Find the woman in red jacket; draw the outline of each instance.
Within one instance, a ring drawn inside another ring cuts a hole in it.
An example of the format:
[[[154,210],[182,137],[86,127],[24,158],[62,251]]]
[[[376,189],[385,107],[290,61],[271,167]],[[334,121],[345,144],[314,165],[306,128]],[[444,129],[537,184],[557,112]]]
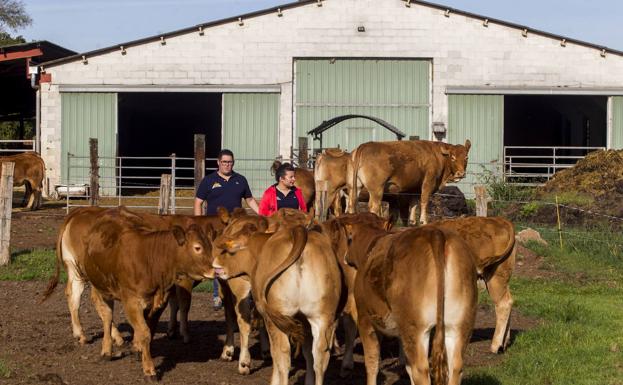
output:
[[[283,163],[276,171],[276,179],[277,183],[269,187],[264,193],[259,205],[259,215],[270,216],[276,212],[279,208],[292,208],[301,210],[306,212],[307,208],[300,189],[294,186],[295,182],[295,169],[288,163]]]

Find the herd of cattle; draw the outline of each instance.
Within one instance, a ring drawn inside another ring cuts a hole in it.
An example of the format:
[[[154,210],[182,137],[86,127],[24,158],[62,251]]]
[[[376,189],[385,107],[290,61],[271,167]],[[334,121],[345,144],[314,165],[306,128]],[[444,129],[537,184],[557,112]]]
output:
[[[60,230],[57,243],[57,269],[44,295],[46,299],[58,284],[61,264],[68,274],[66,292],[74,338],[87,342],[79,317],[80,298],[87,282],[91,283],[91,297],[104,326],[101,357],[113,358],[113,344],[119,346],[125,342],[113,322],[113,301],[120,301],[134,331],[131,349],[141,355],[144,376],[156,380],[156,371],[150,352],[150,343],[160,316],[167,304],[171,307],[168,335],[177,334],[177,312],[181,313],[179,330],[186,343],[189,338],[187,318],[193,284],[204,279],[219,279],[224,300],[227,335],[221,358],[232,361],[234,350],[234,331],[237,323],[240,335],[239,373],[250,373],[249,337],[255,317],[264,321],[261,334],[262,355],[273,358],[272,384],[287,384],[292,350],[301,351],[307,361],[305,385],[322,384],[339,318],[343,320],[345,349],[341,365],[341,376],[353,371],[353,349],[358,332],[363,346],[368,385],[377,384],[381,335],[400,338],[403,361],[413,384],[460,384],[464,352],[471,335],[477,307],[477,280],[482,278],[495,305],[496,326],[490,350],[495,353],[505,350],[509,341],[512,300],[508,285],[515,263],[515,237],[513,224],[502,218],[464,217],[413,227],[392,229],[390,221],[377,216],[383,191],[421,191],[421,222],[427,222],[425,205],[429,195],[445,183],[464,177],[469,146],[424,142],[366,143],[349,155],[333,149],[318,156],[314,177],[329,180],[330,201],[344,188],[350,189],[349,207],[352,212],[358,188],[368,189],[370,212],[342,214],[334,207],[336,215],[321,223],[312,214],[284,208],[271,217],[261,217],[237,208],[232,214],[221,208],[216,216],[157,215],[130,211],[126,208],[81,208],[70,212]]]

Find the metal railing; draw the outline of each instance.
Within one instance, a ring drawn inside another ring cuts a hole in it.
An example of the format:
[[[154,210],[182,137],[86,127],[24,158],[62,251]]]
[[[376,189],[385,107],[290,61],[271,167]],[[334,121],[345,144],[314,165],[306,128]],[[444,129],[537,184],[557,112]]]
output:
[[[504,177],[505,181],[512,183],[516,182],[524,184],[540,184],[545,182],[551,178],[557,171],[572,167],[589,153],[598,150],[604,150],[604,147],[587,147],[573,146],[569,147],[561,146],[504,146]]]
[[[98,161],[99,173],[99,207],[115,207],[123,205],[130,208],[140,209],[157,210],[161,178],[162,174],[171,174],[171,190],[170,213],[181,212],[192,213],[195,193],[194,180],[194,158],[172,156],[166,157],[99,157]],[[54,186],[54,196],[66,199],[66,208],[88,206],[91,195],[89,189],[91,169],[89,157],[68,154],[65,174],[60,185]],[[234,170],[247,178],[254,197],[260,199],[265,189],[274,183],[274,176],[271,175],[270,168],[275,159],[259,159],[236,158]],[[217,170],[217,166],[215,158],[205,158],[205,175]],[[281,160],[290,162],[290,158]]]
[[[35,140],[0,140],[0,153],[4,154],[7,153],[21,153],[26,152],[35,151]]]

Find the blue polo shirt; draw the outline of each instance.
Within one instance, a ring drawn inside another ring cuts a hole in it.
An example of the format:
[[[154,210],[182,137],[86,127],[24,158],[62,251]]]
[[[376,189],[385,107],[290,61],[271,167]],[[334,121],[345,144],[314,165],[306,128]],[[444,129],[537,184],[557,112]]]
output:
[[[233,209],[241,207],[241,199],[253,197],[247,181],[245,177],[240,174],[233,172],[228,181],[219,175],[218,172],[213,172],[203,178],[196,193],[197,198],[207,201],[207,215],[215,215],[219,206],[226,208],[230,213]]]

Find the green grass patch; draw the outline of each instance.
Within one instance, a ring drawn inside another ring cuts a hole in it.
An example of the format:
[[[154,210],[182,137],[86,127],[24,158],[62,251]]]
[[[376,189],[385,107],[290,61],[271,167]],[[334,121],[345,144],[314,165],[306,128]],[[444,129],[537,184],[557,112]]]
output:
[[[195,287],[193,289],[194,292],[212,292],[212,280],[205,280]]]
[[[614,243],[623,242],[619,234],[602,229],[582,230],[576,229],[560,250],[557,229],[538,229],[550,245],[546,247],[535,244],[528,245],[538,254],[544,256],[550,270],[562,272],[557,278],[537,279],[515,278],[511,281],[511,288],[515,301],[515,305],[523,314],[542,319],[544,324],[536,329],[519,332],[501,364],[493,367],[468,369],[463,383],[471,385],[523,384],[564,385],[621,384],[623,376],[623,312],[623,260],[618,249],[613,248]]]
[[[0,267],[0,280],[22,281],[33,280],[48,280],[54,273],[55,269],[56,259],[54,250],[36,249],[38,250],[25,250],[11,254],[11,261],[8,266]],[[64,282],[66,276],[61,266],[61,278]]]
[[[8,364],[5,360],[1,359],[0,360],[0,378],[9,378],[11,374],[11,371]]]

